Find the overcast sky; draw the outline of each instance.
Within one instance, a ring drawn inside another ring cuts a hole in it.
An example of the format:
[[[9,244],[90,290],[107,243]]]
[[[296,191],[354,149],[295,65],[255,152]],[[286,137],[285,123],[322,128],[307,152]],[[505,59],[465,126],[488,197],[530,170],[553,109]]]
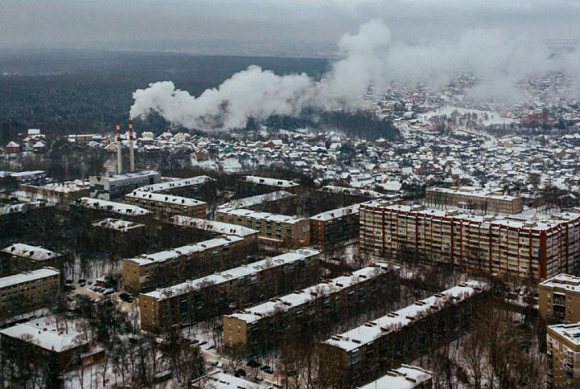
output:
[[[2,0],[0,10],[0,46],[18,47],[69,46],[113,45],[119,42],[191,41],[210,39],[227,39],[260,41],[335,42],[346,32],[355,32],[360,24],[374,17],[382,17],[391,29],[394,40],[414,41],[443,37],[455,37],[467,28],[498,28],[515,32],[533,39],[578,39],[580,35],[580,0],[406,0],[6,0]]]

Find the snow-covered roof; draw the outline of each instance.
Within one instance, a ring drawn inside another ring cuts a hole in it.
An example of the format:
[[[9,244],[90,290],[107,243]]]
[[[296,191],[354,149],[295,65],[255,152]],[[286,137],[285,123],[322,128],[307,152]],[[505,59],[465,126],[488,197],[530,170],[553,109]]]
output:
[[[571,324],[561,324],[548,326],[548,341],[550,341],[551,336],[551,332],[555,333],[566,339],[570,342],[576,346],[580,346],[580,323],[573,323]]]
[[[2,248],[2,252],[12,255],[17,256],[28,258],[32,259],[36,261],[43,261],[61,256],[61,255],[50,250],[45,249],[41,247],[34,246],[26,244],[17,243],[3,249]]]
[[[303,248],[296,251],[284,254],[252,263],[201,278],[160,289],[145,294],[143,295],[158,299],[163,299],[183,294],[201,288],[205,285],[212,284],[219,284],[229,282],[233,280],[249,276],[253,274],[257,274],[269,268],[281,266],[304,260],[307,258],[318,255],[320,251],[310,248]]]
[[[432,373],[417,366],[403,365],[399,368],[391,371],[384,376],[376,380],[358,388],[359,389],[411,389],[419,386],[428,381],[432,378]]]
[[[193,388],[198,388],[227,389],[265,389],[271,387],[261,384],[252,382],[221,372],[216,372],[192,382]]]
[[[197,176],[195,177],[172,180],[171,181],[154,184],[141,187],[137,190],[147,192],[160,192],[173,189],[194,186],[198,186],[214,180],[208,176]]]
[[[540,283],[539,286],[545,288],[551,288],[575,292],[580,292],[580,277],[564,274],[559,274]]]
[[[127,198],[137,199],[141,199],[159,202],[177,205],[184,206],[195,206],[207,204],[205,202],[190,198],[183,197],[157,193],[140,191],[141,190],[137,190],[130,193],[125,196]]]
[[[202,230],[229,235],[233,235],[241,237],[248,236],[259,233],[256,230],[242,226],[222,222],[179,215],[169,218],[169,222],[176,225],[189,227]]]
[[[10,276],[0,278],[0,289],[15,285],[40,279],[54,276],[60,274],[60,272],[52,268],[47,267],[45,268],[39,269]]]
[[[279,214],[274,214],[266,212],[259,212],[246,209],[219,209],[218,212],[231,215],[237,216],[250,217],[256,219],[275,222],[293,224],[301,222],[305,220],[304,218],[299,218],[295,216],[290,216]]]
[[[239,208],[245,208],[260,204],[266,202],[272,202],[289,198],[295,197],[295,195],[286,191],[283,190],[269,193],[235,200],[233,200],[225,204],[220,205],[218,208],[222,209],[226,208],[230,208],[234,209]]]
[[[341,334],[330,338],[324,343],[343,349],[348,353],[371,342],[387,333],[398,330],[402,327],[406,326],[422,316],[430,314],[432,309],[446,303],[454,304],[483,290],[488,288],[487,284],[479,281],[468,281],[457,286],[419,301],[412,305],[369,322],[363,325]]]
[[[19,339],[28,338],[28,341],[46,350],[53,350],[57,352],[62,352],[88,343],[88,341],[82,339],[82,336],[74,330],[72,325],[68,325],[68,334],[63,331],[59,331],[53,323],[48,323],[42,318],[20,324],[1,330],[0,333],[5,336]]]
[[[244,179],[248,182],[269,186],[284,188],[296,187],[300,185],[292,181],[272,178],[263,177],[255,176],[245,176]]]
[[[316,220],[326,221],[340,218],[345,216],[354,214],[358,214],[359,210],[360,204],[356,204],[349,206],[328,211],[320,213],[310,218]]]
[[[77,204],[87,208],[96,209],[112,212],[125,215],[136,216],[148,215],[150,212],[143,208],[136,206],[110,201],[90,198],[88,197],[82,197],[76,201]]]
[[[140,228],[145,226],[144,224],[136,223],[135,222],[112,218],[106,218],[93,223],[92,225],[96,227],[105,228],[119,231],[124,232],[135,229]]]

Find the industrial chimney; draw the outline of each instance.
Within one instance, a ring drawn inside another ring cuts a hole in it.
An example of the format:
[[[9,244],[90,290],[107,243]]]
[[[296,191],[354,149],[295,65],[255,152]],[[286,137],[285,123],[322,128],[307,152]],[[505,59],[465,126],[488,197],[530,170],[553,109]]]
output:
[[[123,171],[122,166],[122,150],[121,135],[121,131],[119,122],[117,120],[116,125],[116,135],[117,155],[117,173],[121,175]]]
[[[134,172],[135,170],[134,141],[135,140],[132,120],[129,120],[129,142],[130,162],[130,172]]]

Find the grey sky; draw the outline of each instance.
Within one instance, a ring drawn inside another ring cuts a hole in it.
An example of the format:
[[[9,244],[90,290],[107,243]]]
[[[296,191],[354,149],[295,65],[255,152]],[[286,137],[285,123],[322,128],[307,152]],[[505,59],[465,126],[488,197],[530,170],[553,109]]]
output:
[[[414,41],[444,37],[451,38],[460,35],[463,30],[477,28],[498,28],[536,39],[580,39],[580,1],[564,0],[488,0],[484,1],[462,0],[162,0],[2,0],[0,11],[0,46],[19,47],[67,46],[85,47],[113,45],[120,42],[190,41],[212,39],[267,41],[285,41],[334,42],[346,32],[356,31],[361,23],[375,17],[382,17],[389,26],[395,40]]]

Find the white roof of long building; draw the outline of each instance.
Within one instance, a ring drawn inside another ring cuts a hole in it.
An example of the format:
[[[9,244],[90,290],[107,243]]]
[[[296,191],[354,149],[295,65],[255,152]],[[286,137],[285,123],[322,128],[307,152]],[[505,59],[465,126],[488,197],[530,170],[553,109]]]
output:
[[[572,323],[570,324],[560,324],[548,326],[548,337],[550,337],[550,331],[555,333],[568,340],[576,346],[580,346],[580,323]]]
[[[174,180],[145,186],[138,188],[139,191],[150,192],[160,192],[173,189],[178,188],[193,186],[198,186],[206,183],[213,180],[210,176],[198,176],[194,177]]]
[[[414,320],[426,315],[430,314],[433,307],[438,307],[446,302],[455,303],[477,293],[481,290],[487,288],[487,284],[477,281],[469,281],[420,301],[412,305],[367,323],[344,333],[332,337],[324,343],[341,348],[348,352],[367,344],[387,333],[399,330],[400,328],[411,324]]]
[[[147,210],[137,206],[127,204],[104,200],[91,198],[87,197],[82,197],[75,202],[84,207],[93,209],[97,209],[112,212],[119,214],[128,215],[132,216],[147,215],[151,213]]]
[[[359,270],[350,275],[346,275],[331,279],[305,289],[293,292],[284,296],[274,298],[267,302],[230,315],[228,316],[250,323],[256,322],[265,317],[270,316],[280,311],[287,311],[288,309],[305,304],[310,301],[318,299],[325,295],[330,295],[335,294],[348,287],[378,276],[383,271],[387,269],[393,268],[393,266],[385,264],[377,264],[377,266],[367,267]]]
[[[11,286],[44,278],[49,277],[60,274],[60,272],[54,269],[50,268],[44,268],[36,270],[29,272],[25,272],[18,274],[10,276],[0,278],[0,288],[3,288]]]
[[[262,389],[269,388],[269,386],[251,382],[235,376],[221,372],[217,372],[201,378],[193,382],[194,387],[196,387],[196,383],[200,383],[199,387],[206,387],[214,389]],[[209,386],[205,385],[209,384]]]
[[[107,218],[94,222],[92,225],[95,227],[105,228],[118,231],[125,232],[135,229],[140,228],[146,226],[143,224],[119,219],[111,218]]]
[[[556,288],[563,289],[575,292],[580,292],[580,277],[564,274],[559,274],[540,283],[540,286]]]
[[[484,199],[489,199],[511,201],[518,199],[519,197],[501,194],[497,191],[483,189],[481,188],[469,187],[463,186],[465,187],[453,188],[447,188],[435,187],[427,188],[428,191],[439,192],[444,193],[461,195],[466,196],[478,197]]]
[[[176,225],[194,228],[207,231],[229,235],[233,235],[241,237],[249,236],[258,233],[258,231],[253,229],[242,226],[222,222],[179,215],[175,215],[169,219],[169,222]]]
[[[37,319],[37,320],[20,324],[1,330],[0,333],[13,338],[22,339],[24,335],[29,338],[31,342],[40,347],[47,350],[53,350],[57,352],[61,352],[88,343],[81,338],[77,332],[71,331],[67,333],[60,331],[53,325],[47,325],[41,321],[44,319]]]
[[[263,177],[257,176],[244,176],[245,181],[257,184],[285,188],[297,187],[299,184],[292,181],[284,180],[280,179]]]
[[[422,384],[432,378],[432,373],[428,371],[416,366],[402,365],[401,367],[390,372],[386,375],[376,380],[358,388],[359,389],[412,389]]]
[[[256,274],[268,268],[281,266],[303,260],[312,256],[318,255],[319,251],[308,248],[303,248],[293,252],[287,253],[271,258],[266,259],[215,274],[182,283],[166,288],[155,290],[144,295],[158,299],[163,299],[182,294],[201,288],[209,283],[214,284],[219,284],[229,282],[234,279],[242,278],[254,274]]]
[[[349,206],[328,211],[320,213],[310,218],[312,219],[324,221],[328,221],[333,219],[337,219],[349,215],[354,214],[358,214],[359,210],[360,204],[355,204],[350,206]]]
[[[289,192],[281,190],[282,191],[278,191],[269,193],[235,200],[233,200],[225,204],[220,205],[218,208],[222,209],[225,208],[230,208],[234,209],[239,208],[245,208],[256,205],[266,202],[271,202],[289,198],[295,197],[295,195]]]
[[[205,202],[190,198],[183,197],[157,193],[140,191],[141,190],[137,190],[130,193],[125,196],[126,198],[141,199],[149,200],[154,201],[171,204],[183,206],[193,206],[206,204]]]
[[[240,216],[249,217],[266,221],[272,221],[282,223],[294,224],[306,220],[303,218],[299,218],[295,216],[289,216],[280,214],[276,214],[265,212],[259,212],[246,209],[229,209],[225,208],[217,210],[220,212],[236,216]]]
[[[243,240],[243,239],[237,236],[231,236],[229,235],[224,237],[212,239],[197,243],[180,247],[170,250],[163,251],[151,254],[144,254],[139,257],[127,259],[139,264],[139,266],[145,266],[155,262],[164,262],[181,256],[188,255],[198,252],[201,252],[223,246]]]
[[[3,249],[2,248],[2,252],[21,257],[30,258],[36,261],[42,261],[61,256],[61,255],[55,252],[43,248],[26,244],[17,243]]]

